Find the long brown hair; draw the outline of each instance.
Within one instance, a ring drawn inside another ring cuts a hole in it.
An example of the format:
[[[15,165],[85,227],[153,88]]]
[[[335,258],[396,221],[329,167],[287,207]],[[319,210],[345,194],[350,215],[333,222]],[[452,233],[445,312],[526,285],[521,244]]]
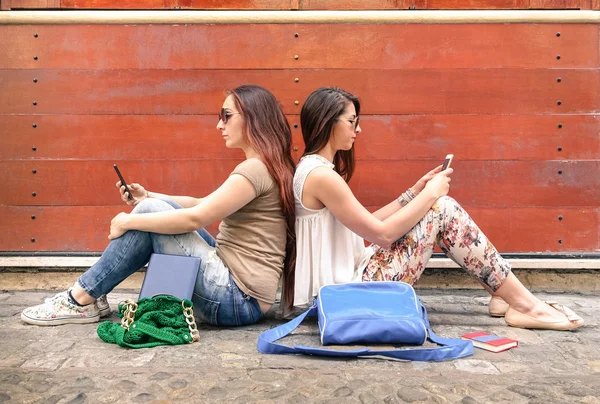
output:
[[[245,135],[248,141],[260,156],[270,175],[279,186],[282,203],[282,212],[286,220],[287,234],[283,275],[283,300],[290,309],[293,304],[296,252],[295,219],[295,205],[293,193],[293,177],[296,165],[291,155],[292,136],[290,126],[279,103],[273,94],[265,88],[255,85],[243,85],[227,92],[232,96],[237,107],[244,117]]]
[[[305,145],[303,156],[317,153],[325,147],[331,138],[333,131],[333,127],[337,120],[343,113],[347,105],[353,103],[356,110],[356,117],[360,112],[360,103],[357,97],[343,90],[333,87],[322,87],[311,93],[305,102],[302,108],[300,117],[303,137]],[[354,146],[349,150],[340,150],[335,153],[334,160],[335,169],[342,177],[347,182],[349,182],[354,172],[355,165],[354,156]]]

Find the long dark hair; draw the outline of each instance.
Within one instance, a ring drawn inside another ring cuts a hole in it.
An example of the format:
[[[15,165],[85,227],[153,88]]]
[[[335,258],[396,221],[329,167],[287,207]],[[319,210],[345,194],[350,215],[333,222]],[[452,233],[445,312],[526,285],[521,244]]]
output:
[[[348,103],[353,103],[356,110],[356,117],[360,112],[360,103],[357,97],[343,90],[333,87],[322,87],[311,93],[305,102],[302,108],[300,117],[303,137],[305,145],[303,156],[317,153],[325,147],[329,141],[333,131],[333,126],[337,120],[343,113]],[[354,146],[349,150],[340,150],[335,153],[334,160],[335,169],[342,177],[347,182],[349,182],[354,172],[355,165],[354,156]]]
[[[283,300],[290,309],[293,304],[296,252],[295,219],[295,205],[293,193],[293,177],[296,165],[291,155],[292,136],[290,126],[279,103],[273,94],[265,88],[255,85],[243,85],[227,92],[232,96],[237,107],[244,117],[245,133],[249,142],[260,156],[270,175],[279,186],[282,203],[282,212],[286,220],[287,234],[283,275]]]

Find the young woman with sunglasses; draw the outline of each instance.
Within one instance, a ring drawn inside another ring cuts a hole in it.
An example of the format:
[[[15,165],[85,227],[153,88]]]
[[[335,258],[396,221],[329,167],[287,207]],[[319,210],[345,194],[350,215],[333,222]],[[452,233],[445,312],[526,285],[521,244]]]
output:
[[[72,288],[22,312],[22,319],[27,323],[38,325],[97,322],[102,315],[110,313],[105,295],[126,278],[147,263],[152,252],[201,257],[201,265],[193,296],[196,317],[210,324],[231,326],[252,324],[261,319],[274,302],[280,276],[284,276],[284,296],[291,304],[293,293],[293,276],[295,252],[294,207],[292,184],[295,164],[291,156],[291,132],[288,121],[273,94],[260,86],[244,85],[229,91],[222,108],[217,126],[228,148],[240,148],[246,157],[218,189],[206,197],[171,196],[148,191],[138,183],[129,185],[134,200],[129,200],[125,187],[117,183],[123,201],[135,207],[131,214],[121,213],[112,219],[109,237],[111,241],[98,262],[82,275]],[[216,239],[202,228],[222,219]]]
[[[534,297],[512,273],[509,263],[505,261],[460,205],[448,195],[452,172],[452,168],[442,171],[440,165],[426,174],[397,198],[374,213],[370,213],[355,197],[348,185],[354,171],[354,140],[362,132],[359,123],[360,101],[348,92],[335,88],[320,88],[309,96],[301,109],[301,123],[305,149],[294,176],[294,192],[296,207],[297,258],[295,276],[295,306],[302,306],[310,303],[323,285],[351,282],[384,281],[401,281],[412,284],[420,278],[436,244],[464,269],[477,278],[493,296],[489,304],[490,315],[504,316],[507,323],[515,327],[568,330],[583,326],[583,320],[569,309],[554,303],[547,304]],[[363,238],[375,244],[365,247]]]

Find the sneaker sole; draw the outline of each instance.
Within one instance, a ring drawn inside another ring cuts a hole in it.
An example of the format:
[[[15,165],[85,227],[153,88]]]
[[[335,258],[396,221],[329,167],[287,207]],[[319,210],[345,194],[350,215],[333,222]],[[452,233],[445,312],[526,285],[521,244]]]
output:
[[[107,308],[99,309],[99,317],[101,318],[109,316],[112,312],[110,308],[111,307],[105,307]]]
[[[42,320],[28,317],[23,313],[21,313],[21,319],[26,323],[34,325],[43,326],[50,326],[66,324],[83,324],[94,323],[99,322],[100,316],[82,317],[77,317],[59,318],[48,320]]]

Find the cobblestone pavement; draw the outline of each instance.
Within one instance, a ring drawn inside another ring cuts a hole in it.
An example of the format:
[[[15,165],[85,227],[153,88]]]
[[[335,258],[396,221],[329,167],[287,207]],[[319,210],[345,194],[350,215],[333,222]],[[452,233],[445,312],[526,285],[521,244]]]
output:
[[[0,402],[29,403],[156,403],[177,402],[210,403],[412,403],[416,402],[441,403],[600,403],[600,338],[599,327],[600,297],[569,294],[537,294],[542,298],[556,300],[571,307],[586,320],[586,327],[573,332],[533,331],[507,327],[502,319],[487,316],[487,297],[479,291],[446,291],[418,290],[429,312],[433,328],[440,336],[455,337],[467,332],[484,331],[519,339],[519,348],[496,354],[477,349],[472,357],[440,363],[403,362],[374,359],[347,360],[261,354],[255,349],[258,333],[282,322],[272,317],[254,326],[228,329],[200,326],[201,343],[183,346],[128,350],[102,342],[96,335],[96,325],[68,325],[44,328],[26,325],[20,321],[20,310],[29,305],[36,304],[52,293],[0,291]],[[301,325],[296,335],[286,338],[286,343],[319,344],[316,321]],[[135,293],[119,292],[109,295],[111,306],[126,298],[135,297]]]

